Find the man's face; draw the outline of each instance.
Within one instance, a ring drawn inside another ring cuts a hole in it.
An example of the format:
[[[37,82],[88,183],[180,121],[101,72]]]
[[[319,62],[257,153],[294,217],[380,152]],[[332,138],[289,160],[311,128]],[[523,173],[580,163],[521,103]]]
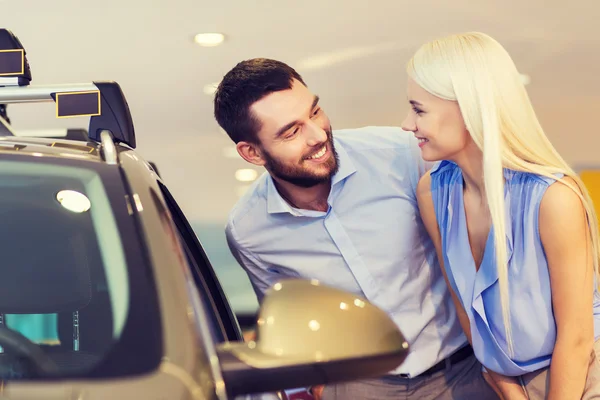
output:
[[[260,122],[261,128],[258,134],[258,151],[266,169],[275,177],[301,187],[310,187],[330,180],[337,171],[338,167],[337,155],[332,138],[332,131],[329,119],[318,104],[318,97],[313,94],[301,82],[294,80],[292,89],[272,93],[252,105],[251,112]]]

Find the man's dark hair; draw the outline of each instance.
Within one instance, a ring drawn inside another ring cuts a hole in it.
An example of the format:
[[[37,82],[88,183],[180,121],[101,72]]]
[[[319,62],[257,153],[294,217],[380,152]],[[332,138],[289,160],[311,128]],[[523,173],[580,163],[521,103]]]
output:
[[[260,128],[260,123],[252,114],[250,110],[251,105],[271,93],[284,90],[291,89],[294,78],[305,85],[304,81],[296,71],[285,63],[270,59],[256,58],[239,62],[233,69],[226,74],[216,90],[214,101],[214,114],[218,123],[234,142],[246,141],[252,143],[258,143],[257,135]]]

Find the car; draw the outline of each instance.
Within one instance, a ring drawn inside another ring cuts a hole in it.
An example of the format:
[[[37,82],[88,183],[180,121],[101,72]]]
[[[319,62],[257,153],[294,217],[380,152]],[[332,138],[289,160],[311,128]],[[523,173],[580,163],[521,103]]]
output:
[[[268,291],[258,311],[256,340],[244,341],[241,330],[201,243],[159,173],[135,151],[136,139],[133,121],[123,92],[116,81],[34,86],[24,47],[12,32],[3,28],[0,32],[0,101],[2,105],[0,145],[0,253],[0,396],[12,399],[186,399],[285,398],[287,389],[359,379],[384,374],[404,362],[410,346],[388,315],[365,299],[312,280],[281,280]],[[7,103],[54,102],[57,117],[90,116],[87,140],[13,136],[6,112]]]

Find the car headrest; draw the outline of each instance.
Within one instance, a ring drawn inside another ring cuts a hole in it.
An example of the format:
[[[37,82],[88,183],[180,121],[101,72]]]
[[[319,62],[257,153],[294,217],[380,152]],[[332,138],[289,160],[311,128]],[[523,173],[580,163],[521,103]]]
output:
[[[40,314],[79,311],[91,301],[92,286],[89,262],[86,247],[87,233],[78,228],[78,224],[70,223],[68,218],[87,217],[82,215],[73,216],[54,210],[35,207],[16,207],[14,203],[0,200],[0,273],[0,314]]]

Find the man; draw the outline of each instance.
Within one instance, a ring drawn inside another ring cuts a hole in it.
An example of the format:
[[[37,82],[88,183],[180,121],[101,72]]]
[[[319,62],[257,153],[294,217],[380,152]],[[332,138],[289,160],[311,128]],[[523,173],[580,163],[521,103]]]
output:
[[[256,181],[231,212],[226,229],[226,235],[231,252],[247,273],[260,302],[267,288],[283,278],[294,277],[313,279],[363,296],[387,312],[396,322],[411,345],[411,353],[398,369],[381,378],[341,384],[315,388],[315,397],[326,399],[471,399],[494,398],[494,394],[482,378],[481,365],[477,363],[462,331],[431,243],[419,217],[415,192],[418,180],[428,168],[421,158],[416,139],[410,134],[397,128],[379,127],[333,131],[329,119],[319,104],[319,98],[310,91],[299,74],[286,64],[270,59],[253,59],[239,63],[225,75],[215,95],[215,118],[236,144],[238,152],[247,162],[264,167],[267,172]]]

